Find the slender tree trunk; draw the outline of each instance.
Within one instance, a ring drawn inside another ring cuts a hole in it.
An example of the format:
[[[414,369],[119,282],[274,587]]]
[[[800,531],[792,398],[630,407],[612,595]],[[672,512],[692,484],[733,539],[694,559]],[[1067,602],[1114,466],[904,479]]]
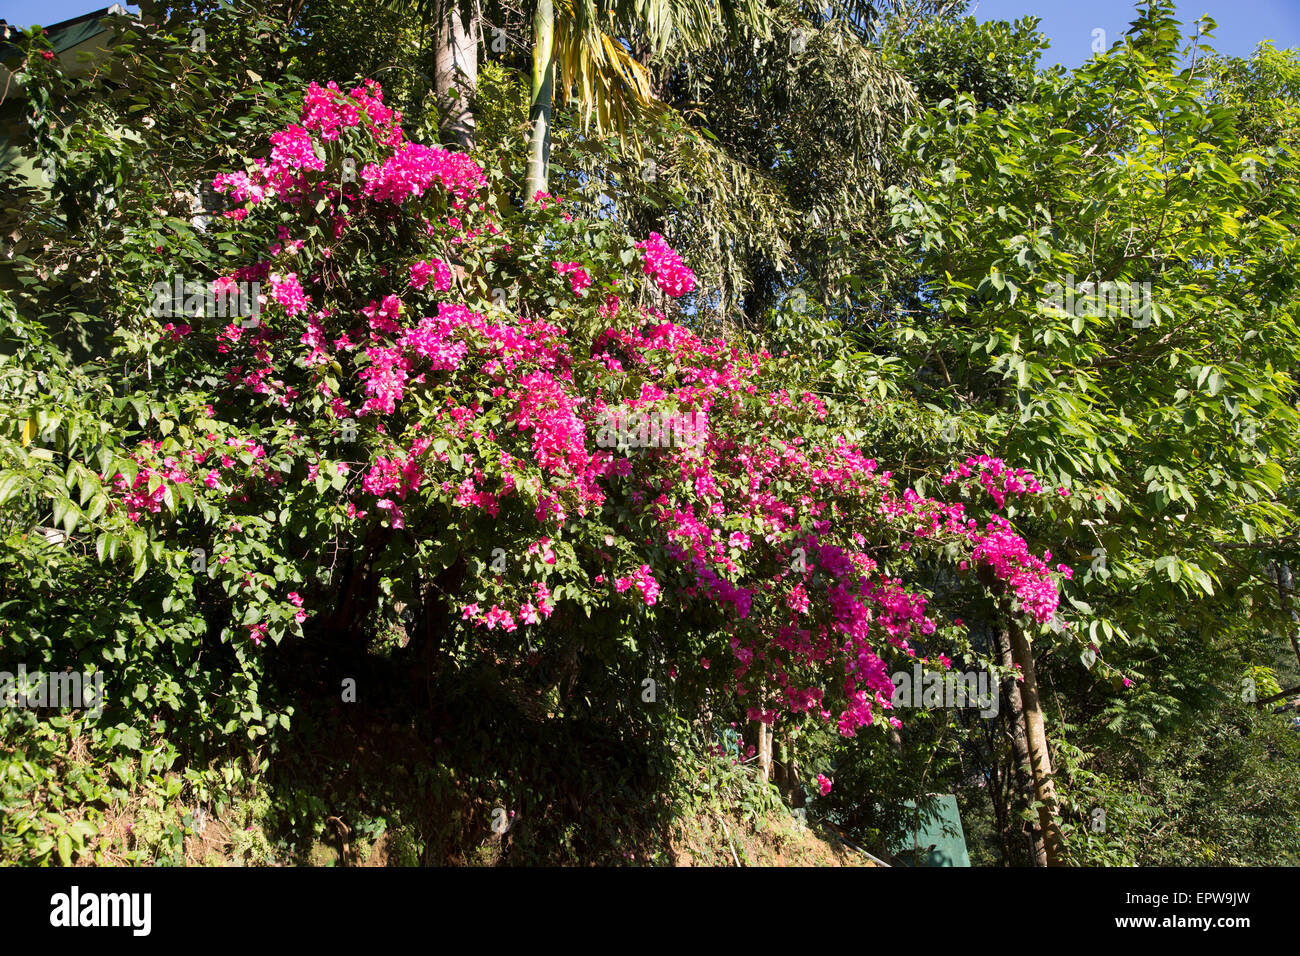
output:
[[[539,192],[547,192],[550,148],[551,118],[554,87],[554,40],[555,22],[553,0],[537,0],[533,23],[533,62],[530,118],[531,128],[527,174],[525,185],[525,201],[529,201]]]
[[[1276,564],[1278,590],[1283,609],[1289,616],[1291,624],[1288,630],[1290,640],[1297,659],[1297,664],[1300,668],[1300,615],[1295,608],[1293,599],[1294,585],[1291,569],[1288,562],[1283,561]]]
[[[1034,792],[1030,755],[1020,684],[1012,674],[1003,679],[1002,691],[1007,702],[1007,716],[1014,758],[1014,779],[1008,788],[1014,796],[1013,806],[1017,809],[1030,803]],[[998,625],[995,629],[1002,666],[1010,669],[1013,663],[1012,647],[1008,629]],[[1033,828],[1029,833],[1032,852],[1036,865],[1047,866],[1046,849],[1041,829]]]
[[[434,86],[439,116],[439,126],[446,142],[453,142],[466,150],[472,149],[475,141],[476,124],[471,105],[477,82],[479,44],[481,33],[480,25],[471,17],[465,17],[453,3],[438,28],[435,64]]]
[[[1013,619],[1008,627],[1014,662],[1019,665],[1023,679],[1021,693],[1027,740],[1035,790],[1039,803],[1039,814],[1044,840],[1047,866],[1060,865],[1061,835],[1056,820],[1058,807],[1050,755],[1047,743],[1044,721],[1039,699],[1032,647]]]
[[[791,808],[799,808],[804,806],[806,802],[804,792],[799,783],[799,768],[794,748],[788,736],[784,744],[773,740],[772,746],[774,775],[786,801]]]
[[[748,744],[755,747],[758,771],[761,782],[766,783],[770,781],[772,776],[772,732],[769,726],[761,721],[754,720],[749,722],[749,731],[746,735]]]

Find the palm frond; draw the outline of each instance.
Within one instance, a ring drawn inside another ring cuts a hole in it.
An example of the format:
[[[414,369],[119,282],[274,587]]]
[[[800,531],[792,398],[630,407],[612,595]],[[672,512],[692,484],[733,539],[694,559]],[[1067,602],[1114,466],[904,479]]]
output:
[[[631,115],[650,107],[653,101],[648,72],[632,55],[626,44],[601,27],[613,28],[610,18],[600,16],[586,0],[562,0],[558,5],[555,38],[555,58],[557,73],[557,92],[563,100],[575,101],[580,106],[585,126],[594,121],[600,131],[627,132]]]

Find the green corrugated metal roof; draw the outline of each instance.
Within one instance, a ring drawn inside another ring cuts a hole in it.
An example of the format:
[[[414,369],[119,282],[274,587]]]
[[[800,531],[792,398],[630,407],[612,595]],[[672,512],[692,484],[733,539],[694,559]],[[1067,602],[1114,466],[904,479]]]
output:
[[[44,26],[45,32],[55,52],[61,54],[103,31],[100,21],[108,14],[115,13],[123,14],[127,12],[124,7],[118,4],[114,4],[109,7],[100,9],[57,23]],[[0,43],[0,59],[18,52],[18,48],[11,43]],[[7,26],[23,29],[20,25],[7,24]]]
[[[971,867],[956,797],[952,794],[932,795],[922,799],[919,810],[916,801],[906,801],[904,805],[910,810],[903,831],[888,841],[889,852],[894,857],[896,865],[931,867]]]

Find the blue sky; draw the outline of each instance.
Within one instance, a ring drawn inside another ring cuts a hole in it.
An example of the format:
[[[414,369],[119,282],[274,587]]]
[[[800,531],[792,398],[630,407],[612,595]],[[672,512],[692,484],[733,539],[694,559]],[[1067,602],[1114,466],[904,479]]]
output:
[[[120,0],[31,0],[3,0],[0,4],[0,17],[11,23],[24,27],[36,24],[47,26],[107,7]],[[138,7],[123,3],[131,12],[138,12]]]
[[[972,11],[977,20],[1014,20],[1027,15],[1041,18],[1039,30],[1051,39],[1051,49],[1043,55],[1042,64],[1060,63],[1068,67],[1077,67],[1092,55],[1093,29],[1103,29],[1107,47],[1121,36],[1135,17],[1136,0],[974,0]],[[1279,48],[1300,46],[1300,0],[1177,0],[1177,16],[1186,26],[1183,35],[1190,35],[1194,29],[1191,25],[1200,15],[1209,15],[1218,23],[1210,46],[1225,55],[1249,56],[1260,41],[1271,38]]]
[[[1030,14],[1041,18],[1040,30],[1052,39],[1052,47],[1044,56],[1044,65],[1057,62],[1074,68],[1092,55],[1093,29],[1105,30],[1107,46],[1123,33],[1134,16],[1135,0],[978,0],[973,14],[980,20],[1004,19],[1013,20]],[[1210,14],[1219,24],[1212,45],[1222,53],[1247,57],[1261,40],[1273,39],[1278,47],[1300,47],[1300,0],[1178,0],[1179,17],[1188,25],[1202,14]],[[91,0],[5,0],[0,5],[0,17],[24,27],[33,23],[51,24],[105,7],[112,0],[102,0],[102,6]]]

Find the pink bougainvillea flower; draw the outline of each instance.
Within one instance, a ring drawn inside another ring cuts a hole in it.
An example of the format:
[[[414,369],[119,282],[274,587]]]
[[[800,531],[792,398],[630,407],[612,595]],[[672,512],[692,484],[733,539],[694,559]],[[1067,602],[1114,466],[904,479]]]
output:
[[[556,261],[551,264],[556,272],[562,275],[568,274],[572,291],[580,296],[592,283],[590,276],[578,262],[562,262]]]
[[[460,202],[468,202],[487,184],[482,168],[465,154],[417,144],[403,144],[381,165],[369,164],[361,172],[365,195],[379,201],[398,203],[422,195],[436,182]]]
[[[449,290],[451,286],[451,271],[443,261],[437,258],[418,261],[410,266],[410,285],[414,288],[423,290],[432,277],[434,291],[441,292]]]
[[[693,291],[696,281],[695,275],[682,261],[679,255],[669,247],[660,234],[652,232],[648,239],[636,244],[643,254],[643,270],[646,275],[651,277],[665,294],[675,298]]]

